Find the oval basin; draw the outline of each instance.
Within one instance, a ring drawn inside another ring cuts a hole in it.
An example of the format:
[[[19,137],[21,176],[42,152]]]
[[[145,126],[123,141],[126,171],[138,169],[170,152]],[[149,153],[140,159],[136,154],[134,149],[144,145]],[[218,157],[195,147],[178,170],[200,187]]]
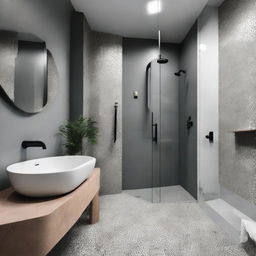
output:
[[[7,167],[7,172],[12,185],[17,192],[26,196],[35,197],[44,197],[55,196],[67,193],[73,190],[89,177],[95,166],[96,160],[95,158],[88,156],[60,156],[58,157],[53,157],[37,159],[13,164]]]

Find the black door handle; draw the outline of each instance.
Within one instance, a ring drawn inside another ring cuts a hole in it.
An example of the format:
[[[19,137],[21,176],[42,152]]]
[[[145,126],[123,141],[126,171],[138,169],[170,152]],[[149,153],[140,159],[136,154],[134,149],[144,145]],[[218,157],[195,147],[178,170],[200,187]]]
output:
[[[158,141],[158,124],[156,123],[154,124],[152,124],[152,141],[156,143],[157,145]]]
[[[114,144],[116,142],[117,138],[117,115],[118,107],[118,103],[116,102],[114,106]]]
[[[158,141],[158,124],[156,123],[154,123],[154,115],[152,111],[151,113],[151,121],[152,127],[151,125],[152,131],[152,141],[156,143],[157,145]]]
[[[211,144],[214,140],[214,135],[213,131],[210,131],[208,135],[205,136],[209,141]]]

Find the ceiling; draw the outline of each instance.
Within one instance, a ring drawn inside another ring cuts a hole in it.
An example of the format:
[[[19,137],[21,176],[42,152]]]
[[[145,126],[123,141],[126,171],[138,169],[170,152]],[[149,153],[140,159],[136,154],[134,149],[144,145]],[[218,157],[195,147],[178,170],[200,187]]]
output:
[[[125,37],[144,38],[156,39],[158,27],[157,15],[147,15],[146,6],[150,0],[71,0],[75,9],[84,13],[92,29],[96,31],[110,33]],[[162,35],[162,41],[167,42],[179,43],[183,40],[200,13],[207,4],[208,0],[161,0],[162,10],[160,14],[159,22]],[[219,0],[209,0],[215,4],[219,4]]]
[[[219,6],[225,1],[223,0],[208,0],[208,5],[215,6]]]

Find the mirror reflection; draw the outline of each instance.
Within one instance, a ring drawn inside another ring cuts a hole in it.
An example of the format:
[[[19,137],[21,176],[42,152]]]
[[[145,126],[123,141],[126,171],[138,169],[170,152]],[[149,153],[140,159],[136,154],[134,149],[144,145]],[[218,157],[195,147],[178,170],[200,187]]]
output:
[[[48,86],[48,72],[49,52],[47,49],[46,43],[35,35],[10,31],[0,31],[0,85],[1,93],[4,97],[7,100],[14,106],[24,112],[29,113],[36,113],[41,111],[48,102],[50,92]]]

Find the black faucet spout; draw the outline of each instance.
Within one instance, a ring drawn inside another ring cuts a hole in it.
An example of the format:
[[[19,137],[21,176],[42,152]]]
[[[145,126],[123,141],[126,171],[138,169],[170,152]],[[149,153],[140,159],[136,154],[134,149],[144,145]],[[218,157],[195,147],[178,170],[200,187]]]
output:
[[[21,145],[23,149],[24,148],[25,149],[31,147],[43,147],[41,148],[45,150],[46,148],[46,146],[44,142],[40,141],[23,141]]]

